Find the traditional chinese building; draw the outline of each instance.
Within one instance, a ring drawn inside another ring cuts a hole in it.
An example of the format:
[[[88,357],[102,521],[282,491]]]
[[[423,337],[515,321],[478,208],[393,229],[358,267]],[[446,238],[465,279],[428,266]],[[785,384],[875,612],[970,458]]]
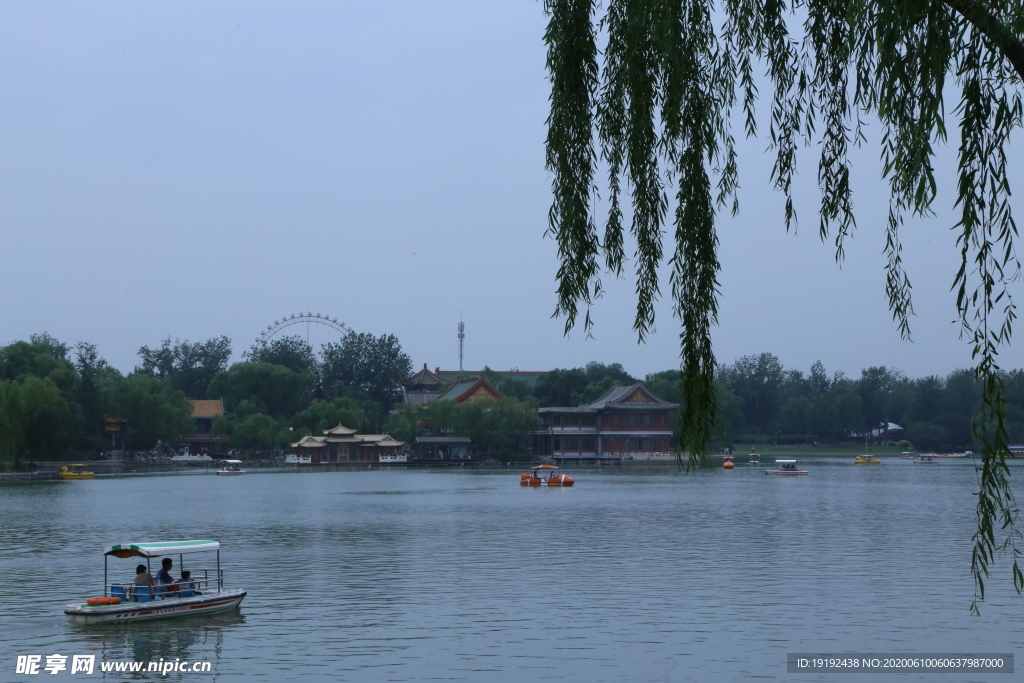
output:
[[[482,400],[495,400],[506,397],[481,376],[475,377],[469,377],[454,383],[435,398],[439,400],[452,400],[458,404],[470,403]]]
[[[177,450],[180,455],[213,455],[221,453],[221,438],[211,435],[214,416],[224,416],[223,402],[219,399],[214,400],[192,400],[192,416],[195,426],[195,433],[190,436],[183,436],[178,440]]]
[[[630,386],[613,388],[597,400],[577,407],[548,407],[539,409],[540,426],[535,437],[535,453],[560,458],[587,458],[591,459],[631,457],[637,459],[669,458],[674,448],[671,415],[679,406],[652,395],[640,382]]]
[[[431,372],[425,363],[423,367],[403,383],[405,402],[414,405],[423,405],[432,400],[443,397],[451,400],[453,396],[449,390],[459,385],[464,388],[483,377],[483,371],[447,371],[436,368]],[[509,371],[491,371],[497,376],[526,383],[530,387],[536,386],[537,381],[548,371],[527,371],[511,370]],[[497,394],[496,398],[505,396],[488,382],[487,386]],[[464,392],[458,391],[458,396]]]
[[[338,424],[337,427],[324,431],[322,436],[306,436],[291,445],[295,453],[286,457],[286,463],[302,465],[338,465],[380,463],[382,455],[386,462],[396,462],[404,443],[394,439],[387,434],[358,434],[353,430]]]

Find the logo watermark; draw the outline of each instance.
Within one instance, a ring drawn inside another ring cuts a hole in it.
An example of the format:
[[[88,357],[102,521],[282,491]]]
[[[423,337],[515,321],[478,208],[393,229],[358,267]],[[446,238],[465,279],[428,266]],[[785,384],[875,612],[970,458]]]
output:
[[[58,654],[46,655],[31,654],[17,656],[14,673],[23,675],[56,674],[66,671],[72,674],[93,674],[96,669],[96,655],[66,655]],[[99,671],[103,673],[155,673],[166,675],[173,672],[196,673],[209,673],[212,669],[212,663],[208,661],[168,660],[161,658],[160,660],[140,661],[104,661],[99,663]]]

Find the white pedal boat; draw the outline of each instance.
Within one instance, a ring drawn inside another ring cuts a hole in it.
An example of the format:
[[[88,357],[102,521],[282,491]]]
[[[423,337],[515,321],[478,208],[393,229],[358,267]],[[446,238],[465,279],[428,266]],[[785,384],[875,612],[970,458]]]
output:
[[[220,567],[220,543],[210,540],[192,540],[188,541],[157,542],[115,545],[104,549],[104,591],[102,596],[90,598],[84,602],[67,605],[64,611],[72,623],[87,624],[130,621],[181,616],[218,613],[238,608],[247,593],[243,588],[225,589],[223,583],[223,573]],[[167,586],[135,586],[130,583],[109,583],[107,560],[110,556],[121,558],[146,558],[147,569],[152,558],[178,555],[178,571],[184,568],[183,556],[187,554],[216,551],[216,569],[190,569],[192,576],[188,581],[181,580]]]

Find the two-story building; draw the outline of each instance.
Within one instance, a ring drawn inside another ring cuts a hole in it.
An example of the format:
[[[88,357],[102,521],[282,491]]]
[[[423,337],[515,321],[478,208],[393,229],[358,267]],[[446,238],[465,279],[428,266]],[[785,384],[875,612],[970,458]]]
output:
[[[577,407],[548,407],[539,409],[540,425],[535,437],[535,453],[560,458],[600,459],[605,458],[670,459],[674,446],[671,416],[678,408],[678,404],[667,402],[653,395],[640,382],[630,386],[613,388],[597,400]]]

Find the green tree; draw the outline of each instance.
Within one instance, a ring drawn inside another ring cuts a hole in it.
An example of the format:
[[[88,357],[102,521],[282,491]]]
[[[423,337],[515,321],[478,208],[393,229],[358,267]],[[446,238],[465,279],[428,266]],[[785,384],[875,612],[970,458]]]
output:
[[[293,434],[285,424],[268,415],[256,413],[235,420],[231,427],[227,441],[231,447],[254,453],[261,451],[266,452],[288,444],[291,440]]]
[[[421,407],[406,403],[397,404],[395,409],[391,414],[385,426],[385,431],[400,440],[410,444],[414,443],[416,437],[422,433],[420,425],[424,418],[424,413]]]
[[[124,438],[126,447],[135,450],[145,450],[151,448],[159,441],[169,444],[175,443],[180,436],[193,433],[195,426],[191,417],[193,405],[184,393],[174,388],[169,381],[162,380],[145,373],[135,372],[126,377],[117,378],[111,377],[105,387],[109,416],[116,416],[127,420],[127,430]]]
[[[163,340],[159,348],[151,349],[147,346],[141,347],[138,352],[142,363],[135,370],[154,376],[159,379],[168,379],[174,387],[191,398],[200,398],[206,395],[208,385],[217,373],[225,370],[232,351],[230,338],[223,336],[201,342],[182,341],[175,339],[173,343],[169,337]]]
[[[0,380],[0,461],[9,461],[14,471],[20,470],[23,460],[33,461],[43,457],[58,458],[73,444],[81,427],[58,388],[51,379],[29,376],[20,381]]]
[[[369,419],[366,402],[362,402],[348,397],[342,397],[329,401],[320,401],[310,406],[293,417],[292,424],[295,429],[295,440],[304,435],[321,435],[324,431],[339,425],[365,433],[370,427]]]
[[[223,398],[227,410],[236,412],[243,401],[250,405],[242,407],[247,413],[256,412],[265,413],[277,419],[285,419],[308,406],[313,394],[314,378],[307,374],[299,374],[284,366],[261,362],[248,362],[233,364],[229,370],[218,373],[210,382],[206,392],[206,398]]]
[[[803,0],[794,3],[727,0],[715,14],[713,0],[544,0],[550,22],[544,35],[551,86],[546,162],[554,177],[549,230],[557,242],[560,260],[556,313],[565,317],[566,332],[575,325],[582,304],[584,329],[592,324],[590,305],[601,292],[601,265],[620,276],[625,259],[624,214],[636,244],[637,307],[633,325],[641,341],[654,326],[654,303],[660,292],[659,267],[664,260],[663,223],[672,222],[672,243],[667,253],[674,313],[681,321],[682,390],[681,437],[683,447],[705,459],[715,423],[715,359],[710,336],[718,311],[717,213],[725,206],[737,212],[738,163],[732,121],[739,117],[748,136],[757,134],[758,64],[765,64],[771,92],[770,146],[776,154],[771,182],[784,194],[786,229],[796,220],[792,196],[797,150],[802,143],[819,146],[819,235],[836,241],[836,259],[842,259],[845,239],[854,228],[849,148],[863,141],[863,123],[872,116],[881,122],[882,173],[890,184],[890,207],[886,230],[886,292],[900,334],[910,336],[911,286],[903,267],[900,231],[906,216],[929,216],[939,192],[933,164],[936,143],[945,142],[948,129],[959,130],[957,191],[959,268],[954,280],[960,322],[972,349],[982,396],[971,430],[983,446],[972,569],[979,600],[993,556],[1001,547],[1010,551],[1014,586],[1024,591],[1015,524],[1018,515],[1009,483],[1003,390],[997,352],[1008,343],[1015,314],[1007,284],[1018,276],[1006,144],[1023,119],[1019,85],[1024,74],[1024,5],[980,0]],[[600,194],[607,197],[608,217],[600,237],[590,203]],[[607,193],[595,191],[599,163],[608,170]],[[622,187],[630,191],[631,211],[622,209]],[[959,103],[947,109],[945,97],[956,92]],[[947,126],[947,111],[955,112],[956,126]]]
[[[300,375],[305,374],[317,378],[319,374],[320,364],[311,346],[299,336],[288,336],[281,338],[275,338],[267,344],[254,350],[250,356],[250,362],[268,363],[285,367]]]
[[[412,365],[409,356],[404,353],[397,338],[393,335],[382,335],[376,338],[372,334],[351,332],[338,343],[324,344],[322,351],[322,387],[325,394],[332,397],[339,396],[348,388],[356,388],[366,393],[368,397],[388,408],[392,405],[396,396],[401,394],[403,381],[410,376]]]
[[[719,372],[719,380],[737,396],[743,399],[746,421],[750,427],[762,433],[768,433],[775,421],[783,399],[783,384],[785,375],[779,359],[770,353],[763,353],[756,356],[744,356],[738,359],[731,365],[723,366]]]

